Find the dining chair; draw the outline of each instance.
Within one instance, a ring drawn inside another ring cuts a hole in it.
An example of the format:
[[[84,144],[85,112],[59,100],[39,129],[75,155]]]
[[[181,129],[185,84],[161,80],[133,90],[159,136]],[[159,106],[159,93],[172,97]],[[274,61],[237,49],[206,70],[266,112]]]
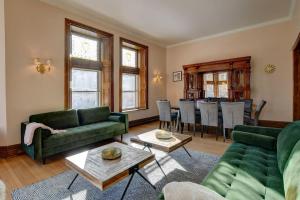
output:
[[[260,115],[262,110],[265,106],[267,102],[265,100],[261,100],[257,107],[256,107],[254,119],[254,124],[252,125],[257,126],[258,126],[259,120]]]
[[[243,102],[245,103],[244,110],[244,123],[248,125],[252,125],[254,120],[252,118],[252,111],[253,103],[253,99],[242,99],[244,100],[240,100],[239,102]]]
[[[159,113],[159,121],[160,121],[159,125],[159,129],[161,129],[163,124],[163,129],[165,126],[165,122],[167,125],[167,129],[168,127],[171,132],[172,127],[172,123],[177,121],[177,112],[172,113],[171,110],[171,106],[169,101],[163,100],[158,100],[157,103],[157,105]]]
[[[200,110],[201,116],[201,137],[203,137],[204,128],[205,126],[208,133],[208,127],[216,127],[217,132],[216,135],[216,141],[218,138],[219,127],[218,116],[218,103],[216,102],[204,102],[199,101],[198,103],[197,101],[197,106]]]
[[[226,129],[232,129],[237,125],[243,125],[244,123],[244,109],[245,103],[243,102],[221,102],[222,113],[223,119],[223,140],[225,143],[226,137]]]
[[[179,101],[180,117],[181,133],[183,132],[184,124],[193,125],[193,131],[195,137],[196,127],[196,115],[195,102],[191,100],[181,100]]]

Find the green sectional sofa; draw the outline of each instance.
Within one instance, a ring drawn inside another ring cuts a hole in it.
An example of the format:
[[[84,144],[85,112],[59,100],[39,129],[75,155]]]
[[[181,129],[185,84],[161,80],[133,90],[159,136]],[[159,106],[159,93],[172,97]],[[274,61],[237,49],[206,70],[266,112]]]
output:
[[[122,140],[122,135],[128,132],[128,115],[123,113],[118,113],[110,112],[109,107],[97,107],[99,108],[84,109],[52,112],[34,115],[30,116],[29,122],[33,122],[42,123],[54,129],[66,130],[66,132],[52,135],[49,130],[39,128],[35,132],[32,145],[27,146],[24,142],[24,135],[27,123],[21,123],[21,143],[23,150],[33,159],[42,161],[44,164],[47,157],[90,144],[115,137],[120,135]]]
[[[249,126],[236,126],[233,132],[233,139],[234,143],[230,146],[210,173],[204,179],[201,184],[215,191],[221,195],[226,199],[233,200],[279,200],[283,199],[290,200],[300,200],[300,120],[290,124],[283,129],[261,127]],[[158,199],[163,199],[162,193]]]

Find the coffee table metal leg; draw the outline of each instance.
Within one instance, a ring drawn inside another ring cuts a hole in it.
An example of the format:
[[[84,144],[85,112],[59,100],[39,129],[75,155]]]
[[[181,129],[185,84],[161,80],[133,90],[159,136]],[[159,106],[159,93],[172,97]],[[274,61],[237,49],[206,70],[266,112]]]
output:
[[[131,182],[134,175],[134,172],[133,172],[128,182],[122,195],[121,200],[123,200],[123,198],[124,198],[128,188]]]
[[[156,190],[156,187],[154,185],[153,186],[151,182],[138,171],[135,172],[140,175],[148,184],[150,184],[151,187],[155,190]]]
[[[185,147],[186,146],[182,146],[183,148],[190,157],[192,157],[190,153],[189,153]]]
[[[132,175],[131,176],[128,182],[122,195],[121,200],[123,200],[123,198],[124,198],[130,184],[132,180],[135,173],[136,173],[142,177],[148,184],[150,184],[151,187],[155,190],[156,190],[156,188],[153,184],[152,186],[152,183],[139,172],[138,169],[133,169]]]
[[[69,190],[73,184],[74,182],[77,178],[79,174],[76,174],[76,175],[73,179],[69,185],[67,189]]]
[[[158,166],[166,178],[167,178],[167,177],[160,164],[156,158],[155,159],[155,160]],[[152,151],[150,147],[150,146],[145,144],[143,149],[144,151],[147,147],[148,149],[152,154]]]
[[[163,170],[160,164],[156,158],[155,160],[156,162],[162,172],[167,179],[167,176]]]

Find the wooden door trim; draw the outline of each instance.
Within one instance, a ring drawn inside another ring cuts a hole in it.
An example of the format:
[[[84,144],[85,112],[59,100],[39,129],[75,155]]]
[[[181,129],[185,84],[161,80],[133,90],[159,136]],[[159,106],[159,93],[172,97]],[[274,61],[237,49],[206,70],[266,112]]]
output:
[[[296,93],[299,93],[300,91],[300,32],[298,36],[298,37],[293,47],[293,87],[293,117],[294,121],[300,119],[300,102],[299,98]]]

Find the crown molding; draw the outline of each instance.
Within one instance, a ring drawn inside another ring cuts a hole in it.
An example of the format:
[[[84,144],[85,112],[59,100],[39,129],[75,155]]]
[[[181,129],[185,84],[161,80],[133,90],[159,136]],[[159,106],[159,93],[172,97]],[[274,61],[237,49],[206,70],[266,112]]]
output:
[[[232,34],[249,30],[259,28],[266,26],[272,25],[289,21],[293,19],[294,14],[297,1],[298,0],[291,0],[291,3],[289,11],[289,15],[286,17],[281,18],[274,20],[272,20],[257,24],[244,27],[236,29],[215,34],[197,38],[195,39],[189,40],[182,42],[166,46],[168,47],[166,48],[171,48],[188,44],[190,44],[201,41],[211,39],[220,37]]]
[[[105,29],[107,29],[104,31],[113,31],[117,32],[122,35],[123,33],[127,36],[129,36],[145,42],[154,44],[160,47],[166,48],[167,44],[165,42],[158,40],[155,38],[146,33],[129,27],[115,20],[105,16],[102,16],[93,12],[88,12],[81,8],[76,6],[71,6],[66,4],[62,1],[61,3],[57,3],[53,1],[49,0],[39,0],[42,2],[48,5],[53,6],[62,10],[69,12],[78,16],[86,19],[92,22],[101,26]]]
[[[188,44],[190,44],[201,41],[220,37],[236,33],[258,28],[288,21],[292,19],[295,11],[297,0],[291,0],[291,3],[288,16],[285,17],[256,24],[219,33],[197,38],[177,43],[169,45],[166,43],[142,31],[137,30],[129,27],[111,18],[97,14],[92,12],[88,12],[81,8],[76,6],[71,6],[63,3],[63,2],[59,3],[49,0],[40,0],[40,1],[67,11],[89,20],[104,27],[106,29],[118,32],[121,34],[125,34],[145,42],[151,43],[163,48],[171,48]]]
[[[188,44],[190,44],[201,41],[211,39],[216,38],[241,32],[249,30],[263,27],[280,23],[286,22],[291,20],[291,17],[287,16],[289,17],[286,17],[270,21],[254,25],[247,26],[242,28],[235,29],[230,31],[226,31],[221,33],[211,35],[189,40],[175,44],[171,45],[168,45],[167,48],[171,48]]]

